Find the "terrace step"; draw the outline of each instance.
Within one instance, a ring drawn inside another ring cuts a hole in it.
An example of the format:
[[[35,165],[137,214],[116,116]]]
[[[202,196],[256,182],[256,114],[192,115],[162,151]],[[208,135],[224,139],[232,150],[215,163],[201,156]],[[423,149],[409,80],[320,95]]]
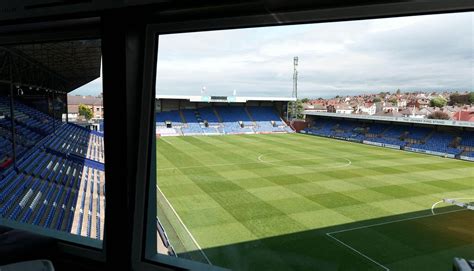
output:
[[[431,131],[423,140],[422,138],[422,142],[426,142],[427,141],[432,137],[435,132],[435,130]]]
[[[392,128],[393,127],[389,126],[384,130],[383,129],[382,133],[379,134],[383,136],[386,132]]]
[[[254,119],[248,109],[246,105],[244,108],[244,109],[249,118],[254,124],[256,127],[256,123]]]
[[[222,119],[215,107],[212,107],[212,109],[217,118],[220,124],[221,122],[222,124]]]
[[[179,115],[182,121],[182,123],[187,123],[187,122],[182,111],[181,110],[177,111],[179,112]]]

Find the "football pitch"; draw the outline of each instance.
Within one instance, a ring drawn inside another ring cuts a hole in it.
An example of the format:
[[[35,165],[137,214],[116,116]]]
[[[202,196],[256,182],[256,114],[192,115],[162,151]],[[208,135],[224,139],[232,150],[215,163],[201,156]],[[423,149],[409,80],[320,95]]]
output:
[[[157,138],[158,217],[162,223],[175,250],[180,257],[188,258],[235,270],[451,270],[453,257],[474,258],[474,212],[440,202],[444,198],[460,199],[466,202],[474,202],[474,163],[300,134],[272,134],[268,135],[242,135]]]

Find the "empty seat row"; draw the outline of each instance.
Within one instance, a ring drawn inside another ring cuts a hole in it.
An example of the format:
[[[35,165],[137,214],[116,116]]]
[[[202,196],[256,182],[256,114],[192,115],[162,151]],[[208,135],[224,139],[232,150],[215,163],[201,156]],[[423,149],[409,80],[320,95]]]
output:
[[[361,123],[348,120],[330,119],[317,119],[310,127],[303,130],[313,134],[332,137],[339,137],[361,141],[365,140],[375,142],[386,144],[395,145],[402,147],[408,147],[430,151],[456,155],[463,153],[462,145],[460,148],[455,147],[453,143],[457,135],[445,132],[436,131],[430,127],[415,127],[404,125],[383,124]],[[464,132],[460,136],[465,139],[470,132]],[[411,139],[415,141],[408,141]]]

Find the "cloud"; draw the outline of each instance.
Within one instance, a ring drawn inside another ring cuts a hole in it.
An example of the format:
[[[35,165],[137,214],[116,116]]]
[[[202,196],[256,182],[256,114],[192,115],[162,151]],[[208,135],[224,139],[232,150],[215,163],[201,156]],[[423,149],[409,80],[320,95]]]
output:
[[[298,76],[299,96],[318,97],[386,91],[393,91],[399,88],[405,91],[414,90],[434,91],[439,90],[473,90],[474,40],[473,36],[474,20],[474,12],[466,13],[431,15],[342,22],[255,28],[162,35],[159,39],[159,53],[157,65],[157,94],[168,94],[199,95],[202,87],[206,86],[208,94],[221,95],[231,95],[234,89],[242,96],[290,96],[292,91],[293,57],[299,56]],[[101,81],[97,80],[82,89],[92,91],[100,86]]]
[[[362,92],[394,91],[398,88],[405,90],[471,90],[473,69],[473,13],[434,15],[294,26],[284,26],[224,31],[218,31],[161,36],[160,41],[157,81],[157,92],[163,94],[198,94],[203,85],[213,94],[229,94],[236,88],[239,95],[256,95],[289,96],[292,90],[293,56],[299,56],[299,92],[301,96],[331,96],[337,94],[354,94]]]

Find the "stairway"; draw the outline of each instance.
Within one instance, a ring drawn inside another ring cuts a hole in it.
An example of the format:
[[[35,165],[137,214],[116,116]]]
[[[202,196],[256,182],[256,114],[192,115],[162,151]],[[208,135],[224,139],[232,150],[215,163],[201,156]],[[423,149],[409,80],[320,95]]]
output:
[[[200,124],[204,122],[204,119],[203,121],[198,110],[196,110],[194,111],[195,117],[198,123],[200,123]]]
[[[381,131],[383,132],[379,134],[382,136],[388,131],[388,130],[392,128],[393,127],[389,125],[384,131]]]
[[[221,122],[222,124],[222,120],[218,112],[215,107],[212,107],[213,110],[220,124]]]
[[[244,106],[244,109],[249,118],[252,122],[253,123],[253,127],[249,127],[251,128],[253,132],[257,132],[254,130],[257,128],[257,124],[253,118],[250,112],[247,107],[248,106]]]
[[[426,137],[421,140],[422,143],[423,141],[423,143],[429,140],[435,132],[435,130],[432,130]]]
[[[182,123],[187,123],[185,118],[181,110],[177,111],[179,112],[180,117],[182,121]]]
[[[254,122],[255,125],[255,121],[252,116],[247,107],[246,105],[244,108],[244,109],[247,115],[252,122]]]

